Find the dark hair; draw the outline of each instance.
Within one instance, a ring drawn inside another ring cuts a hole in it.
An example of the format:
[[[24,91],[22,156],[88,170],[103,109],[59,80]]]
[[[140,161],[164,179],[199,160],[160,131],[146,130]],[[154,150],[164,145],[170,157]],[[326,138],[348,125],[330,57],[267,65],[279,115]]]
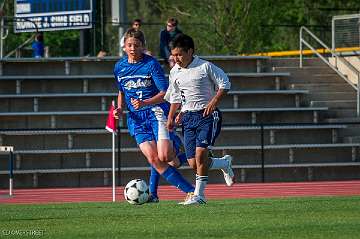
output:
[[[137,24],[138,22],[140,26],[142,23],[141,19],[136,18],[136,19],[133,20],[132,23],[133,24],[137,22]]]
[[[43,34],[42,33],[38,33],[35,35],[35,39],[40,42],[43,42]]]
[[[141,42],[144,47],[145,45],[145,39],[144,35],[142,31],[133,29],[134,28],[129,28],[126,32],[125,34],[124,41],[125,42],[127,38],[133,37]]]
[[[191,49],[195,50],[194,46],[194,42],[192,38],[189,36],[185,34],[178,34],[170,43],[170,49],[172,50],[176,48],[179,48],[185,51],[187,51],[190,49]]]
[[[178,20],[175,18],[168,18],[167,23],[169,23],[174,26],[177,26],[178,24]]]

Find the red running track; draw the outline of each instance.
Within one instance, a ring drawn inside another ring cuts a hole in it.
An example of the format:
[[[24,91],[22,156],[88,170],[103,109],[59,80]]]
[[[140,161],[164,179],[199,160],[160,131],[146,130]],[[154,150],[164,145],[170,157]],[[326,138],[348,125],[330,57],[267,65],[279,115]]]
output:
[[[206,199],[244,198],[263,198],[286,197],[321,196],[349,196],[360,195],[360,180],[355,181],[337,181],[315,182],[279,183],[256,183],[236,184],[230,187],[220,184],[209,184],[206,189]],[[8,190],[0,189],[0,204],[29,204],[52,203],[77,202],[110,202],[112,199],[112,187],[94,187],[92,188],[61,188],[39,189],[15,189],[12,197],[8,197]],[[161,200],[182,200],[185,195],[177,189],[171,186],[159,186],[159,195]],[[123,201],[123,187],[116,187],[116,201]]]

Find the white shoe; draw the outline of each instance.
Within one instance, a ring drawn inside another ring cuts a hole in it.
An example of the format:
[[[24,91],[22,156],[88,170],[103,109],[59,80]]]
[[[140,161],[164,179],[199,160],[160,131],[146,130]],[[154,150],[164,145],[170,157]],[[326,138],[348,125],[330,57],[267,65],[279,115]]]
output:
[[[232,186],[235,182],[235,178],[234,173],[232,167],[232,156],[228,155],[226,155],[222,158],[228,162],[228,166],[226,170],[221,169],[224,175],[225,183],[226,181],[227,186]]]
[[[206,204],[206,200],[205,197],[197,195],[193,195],[193,196],[188,199],[188,200],[183,203],[183,205],[193,205]]]
[[[194,196],[194,193],[193,192],[189,192],[189,194],[188,192],[184,200],[184,201],[177,203],[180,205],[184,205],[184,203]]]

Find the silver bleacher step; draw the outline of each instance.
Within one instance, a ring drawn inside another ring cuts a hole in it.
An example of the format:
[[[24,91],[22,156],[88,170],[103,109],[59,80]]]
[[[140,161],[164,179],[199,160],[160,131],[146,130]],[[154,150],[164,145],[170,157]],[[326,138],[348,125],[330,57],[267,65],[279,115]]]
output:
[[[40,116],[62,115],[67,116],[72,115],[76,116],[81,115],[104,115],[108,114],[108,111],[44,111],[40,112],[0,112],[0,116]],[[237,112],[273,112],[294,111],[324,111],[329,109],[326,107],[282,107],[280,108],[270,107],[268,108],[224,108],[220,110],[223,112],[232,112],[230,113]]]
[[[294,144],[274,145],[266,145],[265,144],[264,149],[301,149],[320,148],[329,148],[350,147],[359,147],[360,143],[335,143],[333,144]],[[251,145],[249,146],[216,146],[212,148],[215,150],[260,150],[262,146],[258,145]]]
[[[83,79],[99,79],[110,78],[114,78],[114,75],[110,74],[100,74],[98,75],[12,75],[0,76],[0,80],[64,80]]]
[[[287,77],[291,75],[289,72],[256,72],[258,73],[252,72],[239,72],[241,73],[235,72],[231,72],[229,73],[225,73],[230,77]]]
[[[0,135],[42,135],[65,134],[99,134],[103,133],[105,134],[109,134],[108,130],[102,129],[47,129],[45,130],[0,130]],[[347,128],[347,125],[337,124],[328,124],[324,125],[296,125],[264,126],[264,129],[276,130],[299,129],[299,130],[308,129],[340,129]],[[251,124],[247,126],[223,126],[222,129],[224,131],[237,131],[254,130],[258,130],[262,127],[256,125],[252,126]],[[121,128],[120,133],[128,133],[128,129]],[[178,127],[177,131],[182,131]]]
[[[36,94],[0,94],[0,98],[56,98],[65,97],[63,98],[70,97],[101,97],[105,96],[109,97],[111,96],[115,97],[119,94],[116,92],[105,92],[101,93],[58,93]],[[233,95],[238,95],[259,94],[306,94],[310,92],[307,90],[238,90],[236,91],[229,91],[228,94]]]
[[[114,74],[100,74],[98,75],[12,75],[0,76],[0,80],[61,80],[82,79],[110,79],[114,78]],[[281,77],[285,77],[290,76],[290,73],[286,72],[242,72],[240,73],[234,72],[226,74],[230,77],[277,77],[275,76]],[[165,75],[168,77],[168,74]]]
[[[325,122],[332,123],[352,123],[356,124],[360,123],[360,117],[347,117],[345,118],[329,118],[324,120]]]
[[[63,154],[86,153],[107,153],[112,152],[112,148],[84,148],[80,149],[63,149],[41,150],[14,150],[14,154]],[[265,145],[263,149],[301,149],[322,148],[329,148],[352,147],[359,147],[360,143],[332,143],[330,144],[295,144],[273,145]],[[214,146],[212,150],[261,150],[261,145],[231,145],[229,146]],[[130,147],[126,148],[121,148],[121,152],[140,152],[139,148],[135,147]]]
[[[230,90],[228,93],[228,94],[233,95],[240,95],[257,94],[307,94],[310,92],[307,90],[299,90],[293,89],[295,90],[232,90],[234,91]]]
[[[0,98],[56,98],[65,97],[63,98],[70,97],[94,97],[113,96],[115,97],[119,94],[115,92],[112,92],[114,93],[108,92],[104,93],[57,93],[37,94],[0,94]]]
[[[275,112],[294,111],[325,111],[329,109],[326,107],[283,107],[279,108],[275,107],[270,107],[268,108],[231,108],[221,109],[222,112]]]
[[[310,106],[313,107],[320,107],[337,108],[345,109],[350,108],[356,108],[357,103],[356,100],[313,100],[310,102]]]

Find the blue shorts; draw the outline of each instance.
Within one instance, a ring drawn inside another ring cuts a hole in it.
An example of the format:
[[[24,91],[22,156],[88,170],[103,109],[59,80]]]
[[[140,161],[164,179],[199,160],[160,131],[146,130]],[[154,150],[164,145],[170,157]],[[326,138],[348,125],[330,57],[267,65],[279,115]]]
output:
[[[167,108],[163,108],[159,106],[154,106],[154,107],[143,110],[132,112],[127,113],[127,123],[130,135],[135,138],[138,145],[144,142],[149,141],[157,141],[161,139],[166,139],[171,140],[182,141],[173,132],[169,132],[166,128],[167,118],[168,112]]]
[[[192,112],[185,112],[182,118],[183,129],[184,137],[184,141],[186,156],[189,159],[195,157],[196,147],[209,148],[214,145],[216,139],[221,131],[222,115],[220,111],[217,108],[212,114],[205,117],[203,117],[203,112],[204,110]]]

